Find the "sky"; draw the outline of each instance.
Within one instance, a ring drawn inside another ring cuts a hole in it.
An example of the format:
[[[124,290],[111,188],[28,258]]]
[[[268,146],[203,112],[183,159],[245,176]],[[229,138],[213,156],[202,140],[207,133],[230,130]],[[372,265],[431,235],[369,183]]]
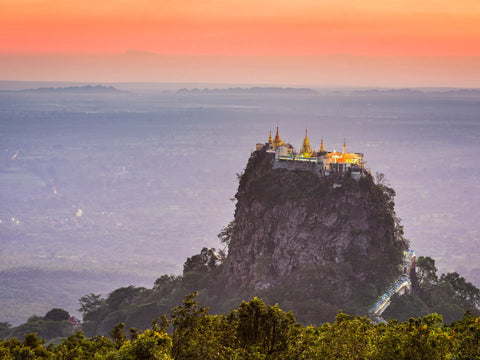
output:
[[[403,59],[407,67],[417,74],[416,81],[403,81],[414,84],[480,87],[480,28],[480,1],[476,0],[382,0],[353,1],[349,0],[152,0],[0,0],[0,80],[66,80],[79,81],[97,77],[99,81],[185,81],[182,70],[197,66],[196,76],[189,75],[192,81],[236,82],[243,79],[248,81],[313,83],[334,85],[335,77],[318,76],[315,72],[298,69],[298,62],[331,59],[324,71],[342,75],[335,67],[336,56],[342,55],[353,67],[342,71],[352,75],[356,72],[365,72],[363,77],[353,81],[355,85],[366,83],[400,85],[404,75],[390,76],[382,83],[371,67],[376,67],[382,72],[399,72],[394,59]],[[106,63],[114,69],[115,74],[101,73]],[[62,60],[71,64],[70,69],[62,70]],[[138,54],[156,55],[155,60],[148,56],[139,58]],[[274,71],[261,63],[275,64]],[[243,59],[246,65],[238,64],[234,59]],[[348,84],[348,80],[339,80],[337,85]],[[175,63],[166,68],[165,60]],[[215,68],[223,69],[220,75],[215,73]],[[175,64],[179,58],[182,66]],[[297,80],[294,72],[300,72]]]

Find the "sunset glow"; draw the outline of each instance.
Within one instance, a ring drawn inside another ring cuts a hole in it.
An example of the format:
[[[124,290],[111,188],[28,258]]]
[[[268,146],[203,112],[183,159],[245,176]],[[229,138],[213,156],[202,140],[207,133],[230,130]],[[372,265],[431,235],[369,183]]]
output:
[[[255,2],[251,0],[208,0],[204,1],[176,0],[0,0],[0,54],[121,54],[133,50],[165,55],[218,56],[278,56],[289,57],[345,54],[374,57],[465,57],[480,56],[480,2],[476,0],[449,1],[445,0],[391,1],[368,0],[360,3],[349,0],[288,0]]]
[[[320,55],[339,52],[362,55],[424,55],[428,56],[457,55],[480,55],[480,6],[478,1],[462,0],[454,2],[440,1],[394,1],[387,7],[385,2],[371,0],[363,2],[361,7],[350,1],[266,1],[261,4],[251,1],[194,1],[102,0],[98,1],[26,0],[0,0],[1,12],[0,51],[4,53],[63,53],[118,53],[133,49],[164,54],[253,55]]]

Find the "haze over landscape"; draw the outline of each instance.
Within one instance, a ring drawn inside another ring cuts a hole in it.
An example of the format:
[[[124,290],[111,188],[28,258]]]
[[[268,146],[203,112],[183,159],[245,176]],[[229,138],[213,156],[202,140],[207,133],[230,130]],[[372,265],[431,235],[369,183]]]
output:
[[[222,247],[216,235],[232,219],[237,179],[256,143],[267,141],[268,131],[279,125],[282,137],[299,148],[307,126],[313,147],[318,148],[322,138],[328,150],[340,149],[345,138],[348,151],[364,152],[368,169],[384,173],[397,193],[396,209],[412,247],[421,255],[434,256],[441,271],[457,271],[480,287],[479,214],[480,193],[477,155],[480,151],[480,2],[471,0],[449,1],[356,2],[348,1],[282,1],[255,3],[251,1],[118,1],[0,0],[0,279],[0,320],[16,324],[57,306],[75,313],[78,297],[91,292],[107,293],[120,285],[150,286],[160,274],[181,272],[184,260],[204,247]],[[262,90],[254,86],[279,86]]]
[[[66,293],[60,300],[74,303],[84,292],[112,290],[113,285],[150,285],[162,273],[179,273],[184,260],[204,247],[222,247],[215,235],[233,218],[233,198],[237,185],[236,173],[241,173],[255,143],[267,140],[269,130],[279,124],[282,137],[299,148],[306,126],[313,146],[318,149],[321,138],[329,150],[341,149],[345,137],[348,151],[364,152],[368,169],[385,173],[397,193],[396,208],[412,246],[418,253],[433,256],[442,272],[457,270],[476,284],[480,284],[477,216],[480,193],[477,180],[480,174],[474,163],[479,150],[478,91],[420,92],[415,90],[324,92],[286,90],[158,91],[118,91],[112,88],[87,87],[25,91],[2,91],[1,96],[1,219],[2,249],[0,253],[4,280],[26,278],[23,282],[13,281],[12,289],[2,288],[5,297],[14,303],[1,308],[25,319],[36,307],[35,302],[60,306],[59,299],[49,295],[51,276],[60,280],[52,284]],[[15,295],[32,294],[31,287],[40,295],[20,315],[13,310],[20,305]],[[44,269],[45,273],[32,276],[30,269]]]

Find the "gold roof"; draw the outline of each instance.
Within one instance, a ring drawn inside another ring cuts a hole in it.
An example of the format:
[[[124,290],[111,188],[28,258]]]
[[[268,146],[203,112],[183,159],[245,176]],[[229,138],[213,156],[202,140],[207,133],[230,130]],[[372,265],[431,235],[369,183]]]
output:
[[[300,153],[304,154],[308,154],[312,153],[312,151],[310,147],[310,143],[307,132],[307,130],[306,128],[305,134],[305,138],[304,138],[302,147],[300,151]]]
[[[321,139],[321,145],[319,151],[321,152],[325,152],[324,144],[323,143],[323,139]]]
[[[280,146],[284,143],[283,142],[279,135],[279,130],[277,125],[275,140],[274,138],[274,141],[273,141],[275,148],[276,146]]]

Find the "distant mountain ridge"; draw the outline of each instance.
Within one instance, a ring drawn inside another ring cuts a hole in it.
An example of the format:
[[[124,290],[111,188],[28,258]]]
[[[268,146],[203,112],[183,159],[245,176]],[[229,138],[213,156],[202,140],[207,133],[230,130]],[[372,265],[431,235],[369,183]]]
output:
[[[183,88],[177,91],[178,94],[193,94],[197,93],[202,94],[261,94],[266,95],[270,94],[274,95],[276,94],[280,95],[284,94],[301,95],[317,94],[317,91],[309,88],[280,87],[250,87],[246,88],[236,87],[234,88],[229,88],[223,89],[219,88],[211,89],[207,88],[201,89],[196,88],[192,89]]]
[[[43,88],[29,89],[19,90],[19,92],[35,92],[39,93],[50,92],[58,92],[77,93],[94,92],[109,93],[120,92],[124,92],[112,86],[96,85],[86,85],[84,86],[58,87],[47,87]]]
[[[435,89],[411,88],[396,88],[394,89],[378,89],[356,90],[352,92],[352,94],[359,95],[373,95],[380,96],[378,95],[397,96],[416,96],[420,95],[425,96],[437,96],[435,95],[444,96],[480,96],[480,89],[469,88],[447,89],[443,90]]]

